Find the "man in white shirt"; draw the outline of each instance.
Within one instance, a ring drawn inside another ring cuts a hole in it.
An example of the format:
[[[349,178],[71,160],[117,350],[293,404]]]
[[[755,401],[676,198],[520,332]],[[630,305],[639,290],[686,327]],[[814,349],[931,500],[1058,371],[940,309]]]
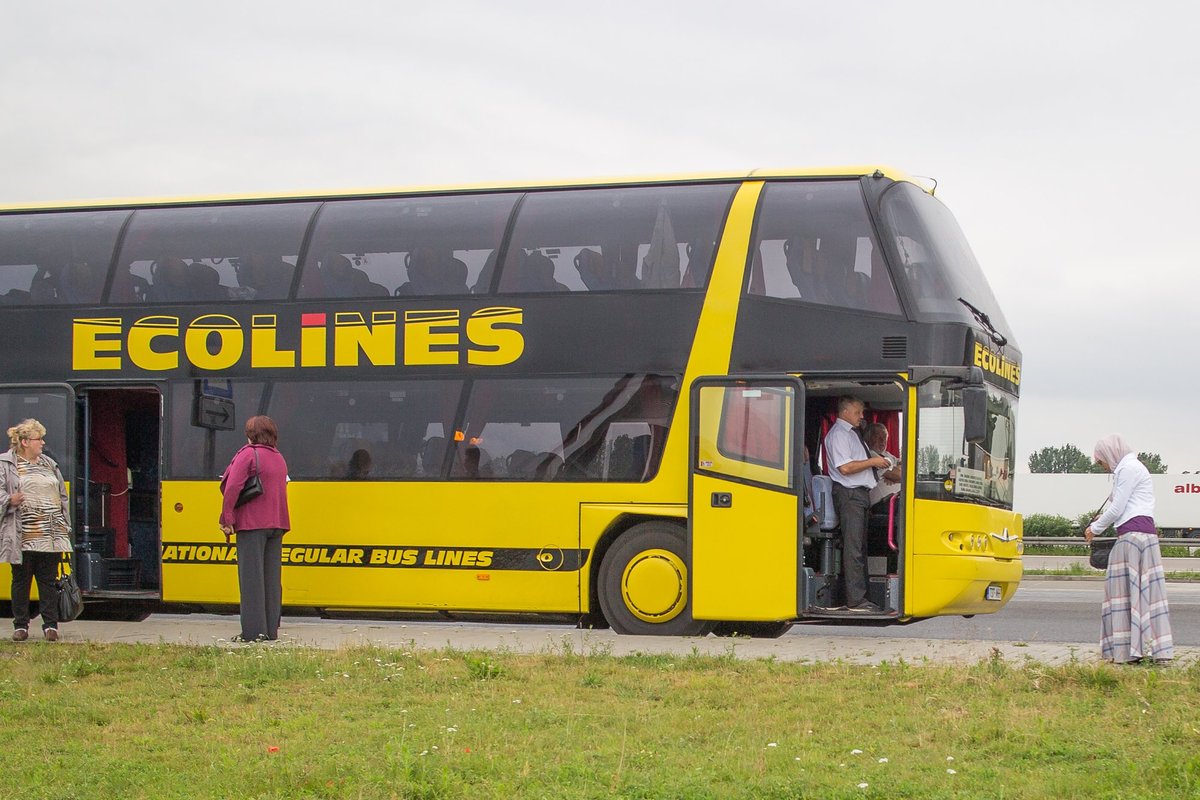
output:
[[[849,611],[859,613],[880,613],[882,609],[867,600],[867,522],[870,490],[876,485],[875,469],[890,469],[889,461],[880,456],[871,456],[857,432],[864,415],[864,403],[856,398],[847,396],[838,399],[838,418],[826,435],[824,445],[828,472],[834,483],[833,493],[843,539],[843,567],[846,606]]]

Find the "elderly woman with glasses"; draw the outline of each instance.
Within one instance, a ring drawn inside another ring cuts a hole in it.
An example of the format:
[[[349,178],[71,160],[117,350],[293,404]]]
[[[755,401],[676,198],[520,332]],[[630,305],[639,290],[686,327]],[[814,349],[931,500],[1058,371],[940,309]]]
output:
[[[51,643],[58,640],[58,599],[55,581],[62,554],[71,552],[69,505],[64,479],[56,463],[44,453],[46,428],[35,419],[28,419],[8,429],[11,449],[0,455],[0,509],[0,562],[10,563],[12,572],[11,602],[14,619],[13,641],[28,640],[30,588],[32,579],[37,579],[44,638]]]

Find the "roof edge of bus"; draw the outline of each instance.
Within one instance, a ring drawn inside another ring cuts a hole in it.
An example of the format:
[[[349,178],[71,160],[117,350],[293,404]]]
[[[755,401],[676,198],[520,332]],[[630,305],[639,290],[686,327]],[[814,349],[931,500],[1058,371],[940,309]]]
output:
[[[450,194],[485,191],[525,191],[543,189],[563,189],[588,187],[720,182],[768,178],[810,178],[857,177],[878,174],[896,181],[917,183],[903,172],[885,166],[873,165],[806,168],[758,168],[747,171],[630,176],[520,182],[493,182],[472,184],[361,188],[349,189],[295,190],[270,193],[238,193],[234,194],[127,198],[100,198],[69,201],[51,201],[0,204],[0,213],[28,211],[95,209],[283,201],[292,202],[434,194]]]

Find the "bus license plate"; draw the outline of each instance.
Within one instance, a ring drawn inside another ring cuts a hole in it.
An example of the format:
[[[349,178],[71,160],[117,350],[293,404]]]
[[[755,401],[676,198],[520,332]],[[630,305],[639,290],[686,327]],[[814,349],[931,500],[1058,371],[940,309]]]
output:
[[[985,600],[992,601],[1000,601],[1002,598],[1002,587],[998,585],[989,585],[985,591]]]

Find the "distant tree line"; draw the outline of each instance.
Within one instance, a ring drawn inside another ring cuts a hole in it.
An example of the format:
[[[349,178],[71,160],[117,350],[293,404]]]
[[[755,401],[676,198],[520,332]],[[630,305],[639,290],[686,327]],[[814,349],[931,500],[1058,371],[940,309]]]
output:
[[[1105,471],[1073,444],[1066,444],[1058,447],[1049,446],[1036,451],[1029,457],[1028,465],[1031,473],[1101,473]],[[1167,465],[1163,463],[1161,456],[1155,453],[1140,452],[1136,455],[1151,474],[1165,474],[1168,470]]]

